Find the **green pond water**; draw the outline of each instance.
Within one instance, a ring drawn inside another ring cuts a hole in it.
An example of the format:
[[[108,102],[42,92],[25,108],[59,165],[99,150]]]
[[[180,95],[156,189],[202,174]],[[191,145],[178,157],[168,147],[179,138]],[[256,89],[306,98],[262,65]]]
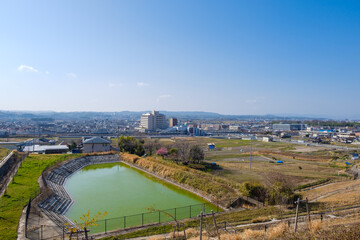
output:
[[[77,172],[68,179],[65,184],[65,188],[73,199],[74,203],[65,215],[71,220],[77,220],[89,210],[91,216],[99,212],[107,211],[108,213],[104,220],[99,221],[99,226],[91,227],[91,233],[98,232],[102,232],[111,230],[143,225],[151,223],[164,222],[172,221],[175,216],[178,219],[183,219],[199,215],[201,211],[206,212],[215,211],[216,207],[197,196],[151,176],[143,172],[122,163],[113,163],[88,166]],[[150,208],[162,211],[152,211],[148,209]]]

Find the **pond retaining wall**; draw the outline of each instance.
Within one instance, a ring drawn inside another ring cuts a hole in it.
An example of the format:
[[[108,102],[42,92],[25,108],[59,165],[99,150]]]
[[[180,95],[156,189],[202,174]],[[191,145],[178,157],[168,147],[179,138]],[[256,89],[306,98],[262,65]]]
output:
[[[64,188],[64,184],[67,178],[84,167],[89,165],[107,163],[119,162],[121,157],[117,154],[113,154],[111,155],[107,155],[87,156],[75,159],[68,162],[50,171],[45,178],[44,186],[45,184],[50,190],[50,194],[42,201],[38,205],[48,217],[52,219],[59,227],[62,227],[64,223],[72,223],[64,215],[73,203],[72,199]]]

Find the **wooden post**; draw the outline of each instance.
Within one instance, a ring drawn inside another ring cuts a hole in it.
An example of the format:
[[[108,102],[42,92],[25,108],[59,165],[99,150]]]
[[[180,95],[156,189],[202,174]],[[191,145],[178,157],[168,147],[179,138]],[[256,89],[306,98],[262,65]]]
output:
[[[158,215],[159,221],[159,223],[161,223],[161,219],[160,212],[159,210],[159,217]]]
[[[186,237],[185,224],[183,224],[183,228],[184,238],[186,240],[187,238]]]
[[[88,240],[88,229],[87,231],[86,227],[84,227],[85,237],[86,240]]]
[[[311,222],[310,211],[310,207],[308,202],[308,198],[306,196],[306,207],[308,218],[309,229],[310,227],[311,229]]]
[[[142,227],[144,224],[144,213],[142,213]]]
[[[172,240],[176,238],[175,237],[177,225],[175,225],[174,228],[172,238]]]
[[[126,227],[126,216],[124,216],[124,230]]]
[[[216,222],[215,215],[212,209],[211,211],[214,223],[214,227],[215,226],[218,237],[218,240],[220,240],[220,236]]]
[[[296,210],[296,215],[295,219],[294,232],[298,231],[297,230],[298,215],[299,208],[300,202],[300,198],[298,198],[298,200],[296,202],[297,205]]]
[[[190,213],[190,219],[191,217],[191,204],[190,207],[190,211],[189,209]]]
[[[105,218],[105,235],[107,232],[107,220]]]
[[[177,220],[176,217],[176,208],[174,209],[175,213],[175,222]]]
[[[203,212],[201,212],[200,215],[200,240],[202,240],[202,224]]]

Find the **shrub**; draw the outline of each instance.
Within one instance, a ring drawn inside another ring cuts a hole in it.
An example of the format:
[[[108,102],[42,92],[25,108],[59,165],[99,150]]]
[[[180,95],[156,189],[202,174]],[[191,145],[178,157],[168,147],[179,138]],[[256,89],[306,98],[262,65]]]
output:
[[[163,157],[164,158],[167,154],[168,156],[168,151],[165,147],[161,147],[159,150],[158,149],[156,154]]]
[[[240,187],[240,192],[245,196],[252,197],[250,198],[255,198],[262,202],[265,202],[266,194],[267,196],[267,190],[265,186],[259,183],[253,182],[244,182]]]

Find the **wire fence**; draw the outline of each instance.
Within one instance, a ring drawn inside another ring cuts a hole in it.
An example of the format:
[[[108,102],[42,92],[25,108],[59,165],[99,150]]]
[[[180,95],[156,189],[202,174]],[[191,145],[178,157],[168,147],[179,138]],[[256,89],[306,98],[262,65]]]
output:
[[[143,226],[147,225],[164,223],[174,221],[197,217],[199,216],[201,212],[206,213],[211,213],[211,210],[218,212],[219,208],[209,203],[203,203],[201,204],[191,205],[187,206],[163,210],[155,210],[151,212],[137,214],[135,215],[125,216],[107,219],[98,221],[98,226],[94,226],[90,228],[91,233],[105,232],[106,233],[109,231]]]

